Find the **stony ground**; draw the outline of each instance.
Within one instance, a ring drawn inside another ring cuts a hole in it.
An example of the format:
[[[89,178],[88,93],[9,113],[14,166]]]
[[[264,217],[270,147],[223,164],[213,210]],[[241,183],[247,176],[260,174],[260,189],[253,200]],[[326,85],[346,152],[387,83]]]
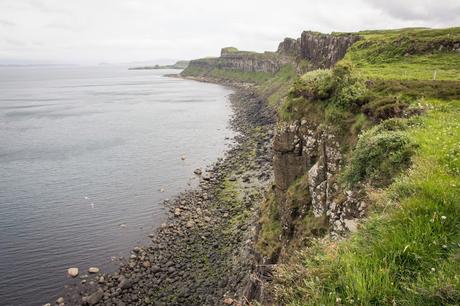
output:
[[[173,200],[165,203],[169,210],[167,221],[152,236],[152,244],[136,247],[117,273],[110,274],[94,273],[81,279],[78,285],[68,289],[60,301],[68,305],[90,304],[89,305],[234,305],[246,303],[242,299],[243,293],[250,285],[250,276],[255,264],[253,248],[255,236],[259,203],[271,179],[272,174],[271,163],[272,158],[271,143],[274,115],[248,88],[239,89],[230,97],[234,113],[231,124],[238,133],[235,146],[227,152],[226,156],[205,170],[196,172],[201,176],[201,183],[197,189],[183,193]]]

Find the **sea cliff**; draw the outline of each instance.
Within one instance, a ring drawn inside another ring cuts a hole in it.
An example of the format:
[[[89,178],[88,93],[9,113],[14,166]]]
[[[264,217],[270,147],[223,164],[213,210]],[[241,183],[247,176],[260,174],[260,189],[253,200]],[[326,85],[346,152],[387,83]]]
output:
[[[459,266],[458,262],[460,214],[458,202],[460,181],[459,134],[460,98],[460,29],[413,29],[324,34],[305,30],[297,39],[285,38],[274,52],[257,53],[242,51],[232,47],[222,49],[220,56],[191,60],[181,77],[233,86],[236,92],[232,99],[235,110],[234,127],[242,133],[236,146],[204,175],[200,189],[181,196],[167,204],[171,213],[167,223],[152,238],[153,244],[134,251],[129,261],[97,291],[93,286],[84,290],[83,301],[89,304],[133,304],[242,305],[257,302],[263,305],[342,305],[346,304],[439,305],[460,303]]]
[[[358,301],[362,304],[385,303],[418,304],[427,300],[434,303],[459,303],[459,285],[452,276],[458,272],[455,261],[458,239],[455,228],[460,222],[456,216],[450,226],[418,234],[418,228],[429,228],[436,218],[413,224],[410,218],[424,218],[419,209],[429,207],[425,214],[458,214],[458,183],[448,186],[438,181],[439,176],[451,182],[457,181],[458,162],[443,162],[443,153],[428,153],[438,145],[421,137],[431,128],[436,133],[457,128],[450,117],[458,117],[458,103],[460,96],[460,33],[458,28],[433,30],[413,28],[396,30],[324,34],[306,31],[297,39],[286,38],[270,56],[270,65],[266,64],[266,54],[252,54],[250,58],[244,53],[236,52],[230,57],[223,53],[220,58],[212,58],[213,64],[195,69],[196,62],[192,61],[182,75],[220,82],[241,82],[252,84],[254,90],[279,114],[272,144],[273,156],[273,183],[261,205],[255,249],[258,260],[252,275],[251,290],[245,298],[258,300],[265,304],[337,304]],[[430,271],[442,271],[435,275],[424,275],[426,267],[435,260],[440,261]],[[456,136],[449,134],[445,151],[454,150]],[[418,257],[417,263],[400,262],[401,256]],[[435,246],[430,243],[442,236],[446,244]],[[435,173],[423,177],[427,162]],[[401,215],[401,210],[413,216],[408,219]],[[430,244],[431,253],[415,249],[426,248]],[[441,277],[447,284],[434,285]],[[444,107],[454,113],[442,115]],[[438,126],[444,118],[448,121],[444,127]],[[406,278],[415,273],[419,280]],[[452,194],[443,193],[443,188],[448,188]],[[385,284],[375,278],[389,279]],[[400,190],[411,189],[408,194]],[[359,283],[368,284],[361,289]]]

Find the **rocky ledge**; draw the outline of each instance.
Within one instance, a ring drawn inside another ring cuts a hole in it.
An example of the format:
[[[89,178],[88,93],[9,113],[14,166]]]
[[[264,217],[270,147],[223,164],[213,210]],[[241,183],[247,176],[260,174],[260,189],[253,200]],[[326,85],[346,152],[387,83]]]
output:
[[[274,115],[256,95],[243,86],[230,97],[234,113],[231,124],[238,133],[235,146],[227,152],[225,157],[220,159],[206,170],[195,172],[202,177],[198,189],[185,192],[173,200],[164,203],[169,210],[167,221],[154,233],[149,236],[152,240],[151,244],[134,248],[117,272],[110,274],[94,273],[67,289],[59,300],[59,304],[74,305],[198,305],[235,305],[244,304],[244,297],[250,295],[252,289],[250,276],[255,264],[253,246],[255,240],[259,201],[271,180],[272,174],[271,162],[272,158],[271,141],[273,134]]]

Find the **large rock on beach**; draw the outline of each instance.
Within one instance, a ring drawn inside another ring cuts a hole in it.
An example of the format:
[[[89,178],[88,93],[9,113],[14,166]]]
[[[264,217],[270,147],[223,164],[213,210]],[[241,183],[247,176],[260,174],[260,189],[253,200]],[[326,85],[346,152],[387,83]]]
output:
[[[79,269],[75,267],[72,267],[68,269],[67,272],[68,276],[72,277],[73,278],[77,277],[79,273]]]

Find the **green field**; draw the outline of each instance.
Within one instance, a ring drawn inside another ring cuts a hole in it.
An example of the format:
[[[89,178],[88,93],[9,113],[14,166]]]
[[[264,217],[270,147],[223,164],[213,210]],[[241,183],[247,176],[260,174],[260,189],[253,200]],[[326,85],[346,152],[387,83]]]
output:
[[[373,78],[404,80],[460,80],[460,44],[457,51],[447,50],[444,46],[460,43],[460,28],[436,29],[408,29],[381,31],[364,31],[358,33],[363,39],[354,44],[345,57],[352,61],[366,77]]]

